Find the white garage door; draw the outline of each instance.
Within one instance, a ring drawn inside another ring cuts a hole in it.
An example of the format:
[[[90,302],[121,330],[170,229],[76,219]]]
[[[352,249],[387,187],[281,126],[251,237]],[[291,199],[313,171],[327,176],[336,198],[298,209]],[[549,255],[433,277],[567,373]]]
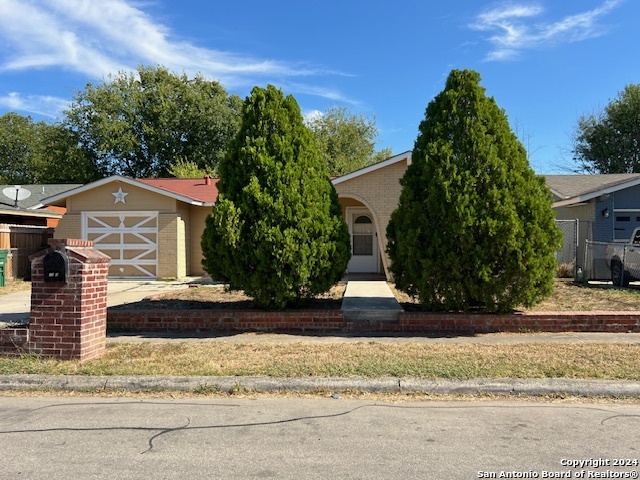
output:
[[[84,239],[94,241],[97,249],[111,257],[109,276],[124,278],[157,277],[158,257],[158,212],[83,212],[82,233]]]

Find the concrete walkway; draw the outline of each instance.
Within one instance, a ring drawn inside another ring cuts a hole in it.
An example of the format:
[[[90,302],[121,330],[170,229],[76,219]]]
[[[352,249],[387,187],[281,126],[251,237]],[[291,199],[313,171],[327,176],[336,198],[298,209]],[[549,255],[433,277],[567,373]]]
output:
[[[344,295],[342,305],[345,320],[355,322],[397,322],[399,313],[403,311],[389,287],[386,281],[348,281]]]

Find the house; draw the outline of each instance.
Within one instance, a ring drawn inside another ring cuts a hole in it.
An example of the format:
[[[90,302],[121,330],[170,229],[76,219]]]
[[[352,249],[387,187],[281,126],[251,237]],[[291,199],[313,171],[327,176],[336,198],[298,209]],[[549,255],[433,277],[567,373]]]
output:
[[[33,184],[25,186],[17,186],[23,197],[25,191],[28,196],[17,200],[15,197],[16,185],[0,185],[0,224],[39,226],[55,228],[65,212],[64,207],[50,207],[44,208],[43,199],[78,187],[82,184]]]
[[[640,226],[640,174],[602,174],[598,175],[545,175],[546,182],[553,195],[554,201],[553,207],[558,220],[578,220],[582,226],[580,235],[581,239],[587,238],[594,241],[605,242],[629,240],[634,229]]]
[[[98,248],[112,258],[109,276],[116,277],[178,278],[205,274],[201,264],[202,256],[200,240],[205,228],[205,220],[217,198],[217,179],[208,177],[197,179],[136,179],[115,175],[43,199],[36,209],[45,205],[64,207],[66,211],[55,232],[56,238],[79,238],[93,240]],[[390,259],[386,253],[386,229],[401,192],[400,180],[411,163],[411,152],[407,151],[332,180],[339,197],[343,215],[351,236],[353,253],[347,268],[350,273],[380,273],[389,278]],[[640,174],[627,175],[550,175],[545,177],[555,200],[554,206],[559,219],[580,220],[583,228],[597,240],[623,239],[640,223],[640,205]]]
[[[109,275],[113,277],[179,278],[204,274],[200,241],[205,225],[205,220],[217,198],[216,179],[207,176],[202,179],[136,179],[115,175],[45,198],[31,208],[36,209],[49,205],[67,208],[55,231],[55,238],[81,238],[95,241],[97,248],[112,258]],[[406,152],[378,163],[333,180],[352,237],[353,255],[348,267],[350,272],[388,273],[389,259],[385,253],[386,241],[384,233],[391,214],[397,203],[400,192],[399,180],[410,162],[411,152]]]
[[[411,150],[389,158],[381,162],[368,166],[332,180],[338,194],[345,221],[348,226],[352,241],[352,256],[347,267],[350,273],[383,273],[389,279],[390,260],[386,252],[386,230],[392,213],[398,205],[401,189],[400,180],[411,163]]]
[[[61,207],[42,208],[34,209],[35,206],[41,207],[44,198],[78,187],[78,184],[66,184],[56,185],[48,184],[46,185],[32,185],[16,187],[15,185],[0,185],[0,250],[6,250],[8,262],[5,274],[8,280],[14,277],[25,278],[30,277],[30,267],[28,256],[42,249],[42,246],[47,244],[47,239],[52,237],[54,229],[65,212],[65,208]]]

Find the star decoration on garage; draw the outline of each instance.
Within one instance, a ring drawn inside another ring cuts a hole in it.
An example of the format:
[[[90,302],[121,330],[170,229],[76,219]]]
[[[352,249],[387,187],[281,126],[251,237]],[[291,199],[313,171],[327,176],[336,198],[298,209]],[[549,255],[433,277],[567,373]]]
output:
[[[120,187],[117,192],[112,193],[112,194],[115,198],[114,204],[116,204],[120,202],[126,205],[126,201],[125,197],[129,194],[124,192],[123,191],[121,187]]]

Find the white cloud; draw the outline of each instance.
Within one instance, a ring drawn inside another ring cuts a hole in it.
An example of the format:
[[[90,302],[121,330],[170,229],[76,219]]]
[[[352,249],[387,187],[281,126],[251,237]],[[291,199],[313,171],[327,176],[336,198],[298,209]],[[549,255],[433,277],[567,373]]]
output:
[[[305,124],[309,125],[311,123],[322,118],[325,115],[322,111],[315,109],[312,110],[304,111],[302,113]]]
[[[0,96],[0,108],[4,108],[11,111],[22,111],[52,118],[58,117],[64,109],[68,108],[69,104],[68,100],[56,97],[49,96],[31,95],[24,96],[12,91],[9,95]]]
[[[286,83],[281,86],[285,94],[294,93],[299,93],[313,96],[317,96],[341,103],[347,103],[353,105],[359,105],[358,101],[348,98],[338,91],[328,88],[309,85],[293,82],[295,83]]]
[[[525,50],[535,48],[547,47],[560,43],[576,42],[599,36],[605,33],[606,29],[597,21],[619,5],[622,0],[606,0],[602,5],[592,10],[568,16],[556,21],[532,22],[533,18],[538,17],[544,13],[543,7],[538,4],[521,4],[505,3],[479,14],[474,22],[469,27],[475,30],[492,32],[496,33],[487,39],[492,46],[492,50],[486,56],[487,61],[501,61],[515,59]]]
[[[168,27],[159,23],[128,0],[0,0],[0,35],[12,48],[12,54],[0,54],[0,71],[20,71],[37,68],[58,67],[81,73],[94,78],[104,78],[119,71],[132,71],[138,65],[162,65],[177,73],[185,72],[190,75],[197,73],[219,80],[226,88],[294,77],[308,77],[314,75],[337,74],[326,69],[306,64],[269,59],[261,59],[235,53],[206,48],[184,41],[176,39]]]

